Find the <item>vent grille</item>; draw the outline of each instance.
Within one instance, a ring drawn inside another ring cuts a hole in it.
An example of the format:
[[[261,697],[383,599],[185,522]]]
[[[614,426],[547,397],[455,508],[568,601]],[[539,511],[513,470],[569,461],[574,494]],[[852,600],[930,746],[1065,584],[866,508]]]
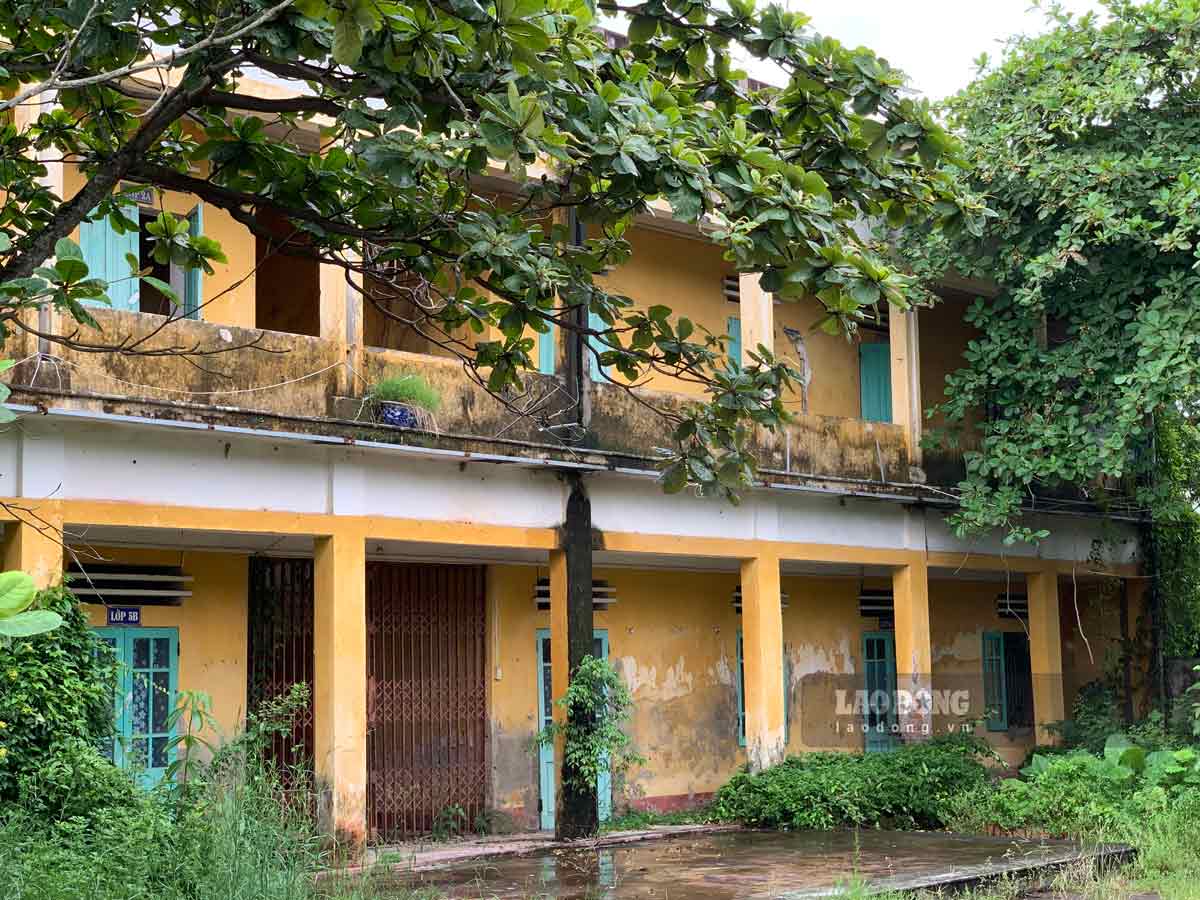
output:
[[[593,598],[592,596],[593,609],[603,611],[617,602],[616,589],[605,580],[593,580],[592,587]],[[536,585],[534,599],[536,607],[539,611],[550,610],[550,582],[548,577],[539,577]]]
[[[725,275],[722,280],[722,292],[725,299],[730,302],[735,303],[740,303],[740,282],[739,275]]]
[[[890,334],[890,304],[885,301],[881,301],[872,306],[864,307],[860,310],[863,318],[859,323],[859,327],[865,330],[885,334]]]
[[[860,615],[865,618],[875,618],[879,620],[881,626],[894,624],[894,596],[892,590],[879,590],[861,589],[858,599]]]
[[[1002,593],[997,596],[996,605],[996,612],[998,617],[1004,619],[1022,620],[1027,619],[1029,614],[1028,597],[1024,595]]]
[[[73,593],[83,602],[108,605],[178,606],[193,593],[189,588],[194,578],[184,574],[180,567],[161,566],[109,564],[96,564],[83,568],[74,564],[67,571]]]
[[[739,615],[742,611],[742,589],[740,584],[734,590],[732,594],[732,606]],[[789,605],[789,595],[785,592],[781,591],[780,595],[781,601],[781,609],[787,609]]]

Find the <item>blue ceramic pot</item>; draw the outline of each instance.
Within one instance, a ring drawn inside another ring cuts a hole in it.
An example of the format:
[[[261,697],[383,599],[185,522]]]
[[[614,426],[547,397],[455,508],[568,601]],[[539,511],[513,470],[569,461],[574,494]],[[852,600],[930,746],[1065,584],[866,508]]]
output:
[[[418,428],[419,424],[416,416],[411,408],[405,405],[393,402],[380,402],[378,416],[380,422],[393,426],[405,428]]]

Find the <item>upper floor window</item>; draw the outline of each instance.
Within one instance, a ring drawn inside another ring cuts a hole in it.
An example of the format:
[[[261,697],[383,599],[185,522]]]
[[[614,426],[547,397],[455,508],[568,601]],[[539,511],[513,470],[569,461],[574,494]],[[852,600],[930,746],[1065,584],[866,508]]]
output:
[[[159,216],[159,210],[149,205],[152,196],[148,192],[147,203],[131,203],[122,210],[126,218],[139,224],[138,230],[120,233],[108,219],[82,223],[80,227],[80,245],[91,276],[103,279],[109,283],[107,293],[113,309],[199,319],[202,306],[203,274],[200,269],[188,270],[174,263],[158,263],[152,256],[154,244],[148,226]],[[134,262],[140,272],[148,268],[150,275],[171,287],[174,298],[133,274],[130,267]],[[198,203],[188,214],[189,230],[195,236],[203,233],[202,206]]]

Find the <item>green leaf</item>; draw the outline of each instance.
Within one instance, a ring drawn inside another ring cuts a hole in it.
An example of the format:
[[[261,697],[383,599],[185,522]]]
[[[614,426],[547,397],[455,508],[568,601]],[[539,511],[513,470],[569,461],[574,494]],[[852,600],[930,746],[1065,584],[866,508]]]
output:
[[[356,64],[362,55],[364,37],[362,28],[356,19],[351,15],[343,14],[334,29],[334,37],[332,52],[335,61],[342,65],[349,66]]]
[[[631,44],[644,44],[654,37],[658,29],[658,20],[650,16],[635,15],[632,20],[628,30],[628,38]]]
[[[82,261],[84,257],[78,244],[68,238],[60,238],[55,245],[55,256],[59,259],[74,259]]]
[[[147,275],[143,275],[140,280],[155,288],[175,304],[179,304],[180,300],[174,289],[167,283],[153,276]]]
[[[15,615],[27,609],[33,601],[36,595],[35,583],[32,577],[23,571],[13,570],[0,573],[0,619]]]
[[[680,493],[687,484],[688,479],[686,466],[681,462],[677,462],[667,467],[661,478],[662,488],[666,494]]]
[[[62,617],[56,612],[49,610],[31,610],[6,618],[0,618],[0,636],[15,638],[28,637],[52,631],[62,625]]]

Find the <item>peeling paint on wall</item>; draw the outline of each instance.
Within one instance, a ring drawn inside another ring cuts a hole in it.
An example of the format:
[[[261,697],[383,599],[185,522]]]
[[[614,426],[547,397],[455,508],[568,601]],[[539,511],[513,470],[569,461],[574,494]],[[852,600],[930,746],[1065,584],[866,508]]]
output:
[[[932,648],[932,659],[934,663],[947,659],[952,659],[960,661],[975,661],[981,659],[981,639],[979,631],[964,631],[958,633],[949,644],[935,644]]]

